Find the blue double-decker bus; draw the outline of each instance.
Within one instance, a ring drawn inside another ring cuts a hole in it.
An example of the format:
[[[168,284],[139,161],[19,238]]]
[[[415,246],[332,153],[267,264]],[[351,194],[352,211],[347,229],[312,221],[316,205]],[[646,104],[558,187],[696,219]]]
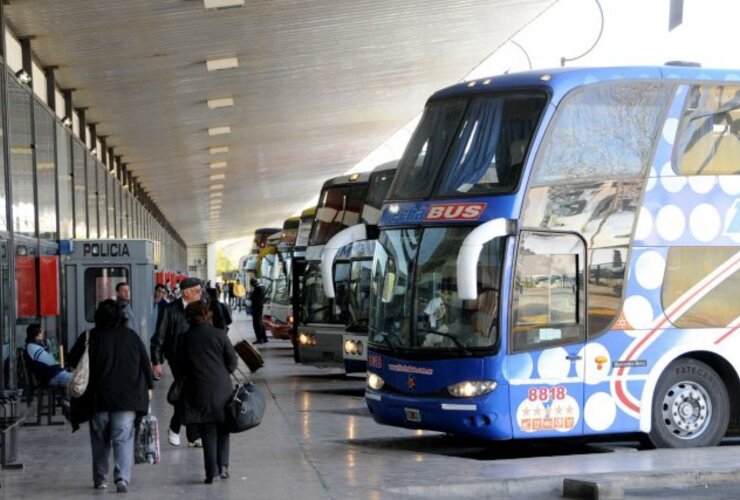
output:
[[[507,75],[458,84],[433,94],[401,160],[380,219],[380,234],[373,259],[366,401],[374,419],[381,424],[449,432],[495,440],[644,432],[656,447],[686,447],[716,445],[740,412],[740,72],[666,66],[660,67],[558,69]]]

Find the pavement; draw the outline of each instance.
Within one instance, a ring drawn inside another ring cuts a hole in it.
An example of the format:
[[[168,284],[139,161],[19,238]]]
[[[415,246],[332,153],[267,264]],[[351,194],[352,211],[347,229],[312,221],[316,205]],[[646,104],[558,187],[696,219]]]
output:
[[[371,418],[364,403],[364,377],[348,377],[338,371],[295,365],[290,342],[272,339],[260,349],[267,363],[264,368],[251,375],[242,363],[239,368],[268,395],[264,420],[259,427],[231,437],[230,479],[203,485],[202,450],[167,444],[167,427],[172,411],[165,398],[171,379],[169,372],[157,383],[152,408],[160,423],[161,464],[134,466],[129,498],[187,499],[194,498],[306,499],[503,498],[561,498],[565,478],[577,480],[583,488],[570,491],[585,498],[740,498],[740,439],[726,439],[720,447],[688,450],[644,450],[637,441],[584,442],[566,441],[482,442],[438,433],[406,430],[377,425]],[[69,425],[60,426],[22,427],[18,439],[18,461],[23,463],[23,470],[0,470],[0,499],[83,498],[114,494],[115,489],[99,492],[92,488],[90,448],[87,425],[73,435]],[[230,335],[234,341],[244,338],[254,340],[250,317],[236,312]]]

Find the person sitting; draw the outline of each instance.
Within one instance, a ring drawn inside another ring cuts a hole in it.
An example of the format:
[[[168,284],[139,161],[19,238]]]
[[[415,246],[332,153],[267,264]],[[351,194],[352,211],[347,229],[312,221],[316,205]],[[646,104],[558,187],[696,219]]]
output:
[[[65,388],[71,377],[71,372],[66,371],[57,363],[55,359],[48,350],[48,345],[45,340],[45,330],[39,323],[34,323],[27,326],[26,345],[26,352],[30,361],[30,366],[33,373],[41,384],[53,386],[63,386]]]

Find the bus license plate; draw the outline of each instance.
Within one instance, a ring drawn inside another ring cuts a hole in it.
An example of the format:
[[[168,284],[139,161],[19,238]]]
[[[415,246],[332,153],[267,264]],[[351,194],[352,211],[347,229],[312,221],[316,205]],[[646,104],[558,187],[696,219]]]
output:
[[[406,420],[410,422],[420,423],[421,421],[421,414],[419,410],[418,409],[410,408],[404,408]]]

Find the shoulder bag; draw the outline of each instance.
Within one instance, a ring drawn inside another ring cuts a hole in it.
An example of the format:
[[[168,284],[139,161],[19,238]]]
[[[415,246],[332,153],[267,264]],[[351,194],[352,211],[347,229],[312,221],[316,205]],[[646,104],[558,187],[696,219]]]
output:
[[[242,432],[257,426],[261,423],[265,408],[265,399],[263,394],[254,384],[250,383],[245,384],[237,383],[227,404],[225,410],[226,426],[230,433],[237,433]]]
[[[89,330],[85,332],[85,350],[73,372],[67,386],[67,393],[70,397],[77,398],[81,397],[86,391],[89,381],[89,339],[90,335]]]

